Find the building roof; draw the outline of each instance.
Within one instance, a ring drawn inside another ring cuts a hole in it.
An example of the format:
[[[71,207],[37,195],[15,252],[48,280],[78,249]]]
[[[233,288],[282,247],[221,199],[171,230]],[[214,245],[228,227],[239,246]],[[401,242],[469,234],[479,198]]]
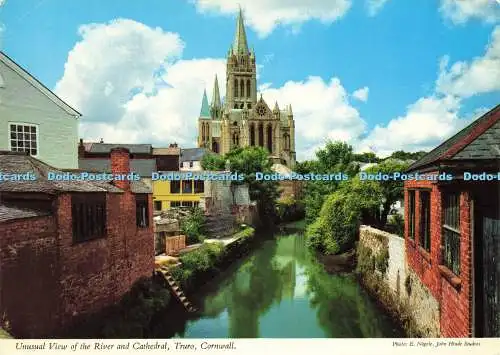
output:
[[[410,166],[407,171],[420,169],[442,160],[489,159],[500,159],[500,105],[498,105],[491,110],[483,115],[466,127],[425,155]]]
[[[210,113],[207,95],[206,92],[206,90],[204,90],[202,101],[202,104],[200,112],[200,117],[205,118],[210,118]]]
[[[181,149],[180,162],[181,163],[189,161],[201,161],[204,155],[210,152],[205,148],[188,148],[186,149]]]
[[[82,171],[95,172],[111,172],[110,158],[99,159],[93,158],[80,158],[78,162],[79,167]],[[142,177],[152,177],[152,172],[156,171],[156,159],[130,159],[130,168],[131,172],[134,172]]]
[[[83,143],[86,152],[93,153],[109,153],[114,148],[125,148],[129,150],[131,154],[152,154],[152,144],[122,144],[100,143]]]
[[[32,173],[36,180],[18,181],[4,181],[0,182],[0,192],[39,192],[53,194],[64,192],[122,192],[119,188],[114,187],[111,183],[105,182],[75,181],[57,181],[48,179],[48,174],[52,172],[57,174],[65,172],[53,167],[37,159],[23,153],[6,151],[0,151],[0,173],[5,174],[21,174]]]
[[[5,222],[11,220],[27,218],[37,217],[50,215],[50,212],[46,211],[30,209],[13,207],[4,205],[0,203],[0,223]]]
[[[240,54],[246,55],[249,53],[246,34],[245,29],[242,11],[241,7],[240,7],[238,16],[237,20],[235,36],[232,49],[234,55],[242,55]]]
[[[80,113],[65,102],[49,89],[42,83],[32,75],[4,53],[4,52],[0,50],[0,61],[19,75],[48,98],[58,106],[69,114],[78,117],[82,116]],[[9,83],[2,83],[6,86]]]
[[[178,147],[168,147],[166,148],[153,148],[152,153],[155,156],[161,156],[165,155],[170,156],[176,156],[180,155],[180,148]]]

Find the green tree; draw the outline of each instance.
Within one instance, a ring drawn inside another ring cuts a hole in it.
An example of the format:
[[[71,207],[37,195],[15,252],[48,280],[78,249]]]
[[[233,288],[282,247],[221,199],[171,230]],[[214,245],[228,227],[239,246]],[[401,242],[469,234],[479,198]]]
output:
[[[308,245],[322,253],[329,254],[336,254],[341,253],[353,247],[356,239],[358,230],[363,216],[366,212],[371,213],[377,209],[383,199],[382,192],[379,185],[375,182],[371,181],[361,181],[358,176],[342,184],[339,189],[328,196],[325,201],[316,220],[308,228],[306,232],[308,239]]]
[[[377,157],[375,153],[371,152],[366,152],[364,153],[356,154],[355,153],[353,157],[355,161],[366,163],[378,163],[380,160],[381,159]]]
[[[390,212],[392,205],[397,201],[403,198],[403,180],[388,180],[376,181],[380,186],[383,196],[382,209],[377,219],[379,227],[384,227],[387,223],[387,218]],[[368,173],[375,174],[379,173],[386,174],[391,174],[395,172],[399,172],[403,173],[408,167],[408,164],[404,163],[400,163],[390,159],[388,159],[377,165],[369,168],[365,171]]]
[[[356,165],[352,164],[353,160],[353,154],[351,146],[343,142],[337,142],[327,141],[325,147],[316,152],[316,160],[310,162],[305,165],[309,170],[308,172],[318,174],[330,174],[342,172],[351,177],[357,173],[358,169]],[[312,223],[318,215],[326,197],[337,189],[339,185],[340,181],[318,181],[308,181],[305,186],[304,202],[306,213],[306,220],[308,224]]]
[[[223,156],[204,156],[202,163],[202,167],[206,170],[219,170],[224,169],[227,160],[229,161],[232,172],[236,172],[244,176],[244,181],[234,181],[233,184],[248,184],[250,199],[257,202],[260,215],[264,222],[269,222],[275,218],[275,211],[276,201],[279,196],[277,181],[256,180],[256,172],[268,173],[272,173],[271,168],[272,164],[269,159],[269,155],[266,149],[259,147],[246,147],[244,148],[237,148],[232,150]]]
[[[412,152],[407,152],[403,151],[399,150],[401,151],[396,151],[391,154],[389,158],[397,159],[402,160],[417,160],[427,154],[425,151],[421,151],[410,153]]]

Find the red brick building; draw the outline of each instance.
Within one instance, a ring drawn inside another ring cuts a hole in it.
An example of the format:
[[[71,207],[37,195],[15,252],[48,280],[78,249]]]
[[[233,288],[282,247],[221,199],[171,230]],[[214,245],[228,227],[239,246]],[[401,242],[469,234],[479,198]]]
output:
[[[498,178],[500,174],[500,104],[410,166],[407,173],[435,174],[448,173],[454,178],[448,181],[422,181],[410,180],[405,182],[405,240],[407,260],[410,270],[414,272],[439,304],[440,333],[444,337],[500,337],[500,182]]]
[[[50,181],[50,173],[64,173],[30,156],[9,152],[0,152],[0,172],[3,178],[0,185],[0,314],[8,323],[15,337],[43,337],[52,334],[70,322],[74,316],[93,312],[116,302],[139,277],[152,275],[154,268],[154,244],[152,214],[152,200],[150,190],[140,182],[119,181],[107,182],[73,181]],[[114,174],[125,174],[129,172],[129,150],[117,148],[111,151],[111,169]],[[35,180],[5,181],[6,174],[22,174],[31,173]]]

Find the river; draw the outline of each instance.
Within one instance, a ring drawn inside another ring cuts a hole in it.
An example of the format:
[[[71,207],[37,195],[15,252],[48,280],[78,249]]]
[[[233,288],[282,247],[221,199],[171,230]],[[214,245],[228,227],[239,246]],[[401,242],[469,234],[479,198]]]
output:
[[[152,330],[153,336],[163,338],[169,337],[180,338],[332,338],[399,337],[404,336],[400,328],[379,308],[358,283],[353,275],[329,275],[308,251],[303,234],[279,235],[263,242],[256,250],[234,264],[217,278],[199,290],[198,296],[191,300],[201,306],[202,312],[193,318],[189,318],[181,311],[171,311],[164,313]]]

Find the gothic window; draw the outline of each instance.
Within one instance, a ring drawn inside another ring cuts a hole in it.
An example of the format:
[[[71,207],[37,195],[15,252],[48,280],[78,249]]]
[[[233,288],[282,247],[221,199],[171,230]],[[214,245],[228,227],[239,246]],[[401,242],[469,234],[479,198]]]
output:
[[[243,79],[241,80],[240,81],[240,95],[242,98],[245,97],[245,86],[244,79]]]
[[[212,151],[215,153],[219,153],[219,148],[218,143],[214,141],[212,144]]]
[[[285,150],[289,150],[290,148],[290,142],[289,135],[285,133],[283,136],[284,144],[284,148]]]
[[[238,97],[238,80],[236,79],[234,79],[234,96],[235,98]]]
[[[258,132],[259,134],[259,146],[262,147],[264,146],[264,129],[262,124],[263,123],[259,124],[259,130],[258,128],[259,132]]]
[[[202,135],[201,133],[202,137],[202,141],[205,141],[206,140],[205,131],[205,123],[202,123],[201,127],[202,129]]]
[[[267,147],[269,152],[272,153],[272,148],[273,144],[272,137],[272,125],[268,125],[267,130]]]
[[[236,121],[234,121],[233,124],[233,126],[237,126],[238,125]]]
[[[251,97],[251,83],[249,79],[247,81],[247,96],[248,98]]]
[[[251,103],[247,103],[247,108],[250,109],[251,109]]]
[[[252,123],[250,126],[250,146],[254,146],[256,145],[255,142],[255,125]]]

